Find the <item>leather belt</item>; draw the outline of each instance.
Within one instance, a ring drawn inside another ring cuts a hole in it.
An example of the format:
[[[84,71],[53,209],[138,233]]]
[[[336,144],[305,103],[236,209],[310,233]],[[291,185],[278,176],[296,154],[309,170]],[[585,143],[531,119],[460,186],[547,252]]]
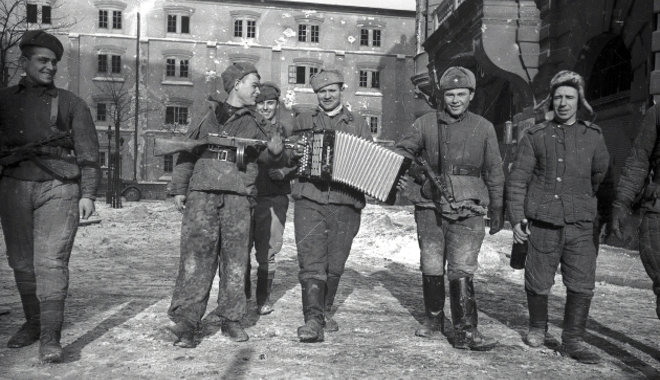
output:
[[[213,159],[221,161],[225,161],[235,163],[236,161],[236,151],[233,149],[225,147],[214,145],[208,145],[206,150],[200,155],[200,158]]]
[[[481,168],[472,166],[449,165],[448,168],[448,172],[453,175],[468,176],[481,177]]]

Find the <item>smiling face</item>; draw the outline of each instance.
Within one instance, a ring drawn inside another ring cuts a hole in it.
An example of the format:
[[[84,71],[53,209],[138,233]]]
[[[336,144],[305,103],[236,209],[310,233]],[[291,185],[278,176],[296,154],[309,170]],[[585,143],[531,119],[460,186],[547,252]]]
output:
[[[256,104],[256,99],[260,92],[259,86],[260,80],[259,75],[252,73],[245,76],[241,79],[236,82],[234,89],[238,102],[240,103],[239,106],[248,106]]]
[[[269,99],[271,100],[266,100],[262,102],[257,103],[257,111],[268,120],[272,120],[274,117],[279,104],[278,100],[274,99]]]
[[[342,96],[342,90],[340,84],[334,83],[336,84],[331,84],[322,88],[316,93],[319,104],[322,109],[327,112],[331,111],[335,109],[341,104]]]
[[[576,121],[578,108],[579,95],[577,89],[571,86],[560,86],[555,89],[552,99],[553,108],[556,121],[566,124],[571,124]]]
[[[461,115],[467,110],[470,103],[474,96],[474,93],[470,89],[466,88],[457,88],[455,89],[446,90],[443,95],[445,108],[446,112],[452,116],[452,117],[457,118]]]
[[[23,70],[24,70],[28,78],[37,84],[42,85],[50,85],[54,80],[55,75],[57,71],[57,65],[58,61],[55,53],[49,49],[41,47],[29,47],[28,49],[21,58]]]

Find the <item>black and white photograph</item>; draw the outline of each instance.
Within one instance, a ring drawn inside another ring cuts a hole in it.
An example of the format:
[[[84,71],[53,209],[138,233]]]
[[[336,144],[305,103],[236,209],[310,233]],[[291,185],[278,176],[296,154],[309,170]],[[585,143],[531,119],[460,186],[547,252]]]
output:
[[[0,379],[660,379],[660,0],[0,0]]]

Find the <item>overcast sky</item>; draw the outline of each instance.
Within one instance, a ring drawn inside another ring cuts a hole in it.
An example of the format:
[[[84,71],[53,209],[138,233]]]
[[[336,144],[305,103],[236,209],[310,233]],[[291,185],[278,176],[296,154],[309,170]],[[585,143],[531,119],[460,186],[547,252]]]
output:
[[[314,3],[338,5],[360,6],[367,7],[376,7],[401,10],[415,10],[415,0],[330,0],[332,1],[324,0],[288,0],[292,2],[299,2]]]

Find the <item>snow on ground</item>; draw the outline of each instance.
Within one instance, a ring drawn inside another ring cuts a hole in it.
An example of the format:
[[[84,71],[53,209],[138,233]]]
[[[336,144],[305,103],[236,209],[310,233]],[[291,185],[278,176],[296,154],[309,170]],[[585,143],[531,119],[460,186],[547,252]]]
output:
[[[494,236],[486,235],[480,258],[480,269],[475,279],[482,332],[500,339],[500,347],[488,353],[455,351],[446,339],[424,340],[413,336],[423,317],[419,256],[412,207],[369,205],[363,212],[362,223],[338,291],[336,317],[341,331],[327,335],[324,343],[303,345],[296,340],[296,327],[303,323],[291,207],[273,291],[276,311],[268,316],[257,316],[253,299],[243,323],[251,341],[235,344],[221,334],[211,315],[206,316],[197,349],[180,349],[171,344],[161,329],[171,323],[166,315],[177,270],[181,214],[168,202],[125,203],[124,209],[115,210],[98,203],[100,223],[84,227],[79,230],[70,264],[71,280],[63,337],[67,359],[60,365],[39,365],[36,345],[21,349],[0,348],[0,379],[96,379],[332,378],[474,378],[483,379],[557,378],[594,379],[660,378],[660,335],[650,283],[635,253],[605,246],[600,251],[597,280],[587,340],[606,360],[599,366],[580,365],[549,348],[531,349],[521,342],[528,323],[522,273],[507,266],[512,232],[503,231]],[[0,260],[0,303],[12,307],[12,313],[0,317],[0,342],[5,342],[23,321],[19,298],[6,260]],[[559,274],[550,301],[550,333],[559,338],[565,292]],[[216,277],[207,311],[213,310],[217,291]],[[253,289],[257,266],[253,261]]]

